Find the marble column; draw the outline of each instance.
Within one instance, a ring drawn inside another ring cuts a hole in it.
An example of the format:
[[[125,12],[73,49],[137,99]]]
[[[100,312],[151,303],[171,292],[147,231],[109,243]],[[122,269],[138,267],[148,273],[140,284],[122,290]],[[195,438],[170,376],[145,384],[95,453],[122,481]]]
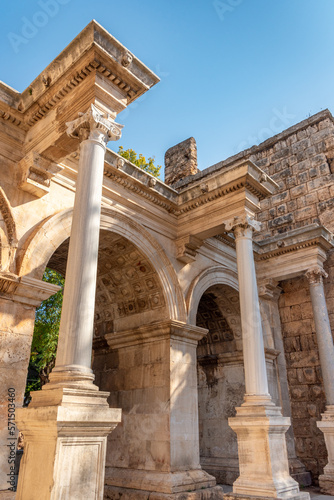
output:
[[[297,482],[290,477],[289,470],[285,434],[290,425],[290,419],[282,416],[281,408],[274,405],[269,394],[261,320],[253,252],[252,237],[253,231],[260,229],[260,224],[246,214],[241,217],[237,217],[225,223],[226,231],[233,231],[235,237],[239,286],[246,394],[242,406],[236,409],[236,417],[229,419],[229,425],[237,433],[240,476],[233,484],[233,493],[224,495],[234,499],[258,497],[277,498],[309,498],[308,494],[299,492],[299,487]]]
[[[92,106],[90,111],[81,117],[68,124],[67,132],[71,136],[81,138],[78,174],[66,274],[63,304],[59,335],[59,342],[55,367],[50,377],[51,383],[75,387],[82,387],[93,388],[92,382],[94,378],[91,368],[91,363],[96,284],[99,237],[103,173],[104,169],[104,159],[107,141],[119,139],[121,135],[121,126],[105,118]]]
[[[316,266],[306,271],[306,276],[309,282],[311,299],[317,339],[320,361],[327,406],[324,414],[322,414],[322,420],[316,424],[324,434],[328,455],[328,463],[324,469],[324,474],[319,477],[319,484],[322,492],[327,494],[334,495],[334,349],[333,338],[330,325],[325,296],[323,282],[323,278],[328,276],[320,266]]]
[[[58,500],[66,498],[84,498],[88,500],[102,500],[104,488],[104,475],[107,435],[114,429],[121,418],[121,410],[109,408],[107,400],[109,393],[100,391],[93,383],[94,377],[91,367],[91,362],[96,281],[104,159],[107,141],[120,138],[122,128],[91,105],[88,111],[66,126],[68,134],[80,140],[80,155],[72,224],[56,365],[50,377],[50,383],[43,386],[43,390],[33,393],[29,408],[17,410],[16,423],[25,436],[25,450],[21,465],[16,500],[33,500],[37,497],[46,500]]]

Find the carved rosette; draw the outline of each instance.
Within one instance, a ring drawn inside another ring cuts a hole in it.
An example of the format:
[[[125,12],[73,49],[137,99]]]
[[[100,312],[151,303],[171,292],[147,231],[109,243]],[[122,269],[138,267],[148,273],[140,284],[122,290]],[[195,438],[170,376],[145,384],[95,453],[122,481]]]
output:
[[[81,141],[86,140],[93,140],[99,142],[104,148],[109,141],[113,141],[121,138],[123,125],[117,124],[108,115],[107,117],[101,114],[95,106],[92,103],[90,109],[74,121],[66,123],[67,128],[66,132],[70,137],[77,138]]]
[[[260,231],[261,227],[261,223],[257,221],[253,218],[247,214],[243,214],[245,215],[235,217],[225,222],[225,230],[228,232],[233,231],[236,239],[240,237],[247,237],[252,238],[253,231]]]
[[[309,284],[322,284],[323,282],[323,278],[327,278],[329,276],[328,275],[321,266],[315,266],[311,268],[305,273],[305,275],[309,282]]]

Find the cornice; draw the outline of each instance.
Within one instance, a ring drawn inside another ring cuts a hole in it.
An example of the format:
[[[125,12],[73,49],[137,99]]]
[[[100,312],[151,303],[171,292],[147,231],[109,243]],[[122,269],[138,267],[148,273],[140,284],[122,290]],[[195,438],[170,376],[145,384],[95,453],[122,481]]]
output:
[[[223,233],[219,235],[217,235],[213,238],[215,238],[223,243],[228,246],[234,249],[236,248],[236,245],[234,237],[231,236],[227,233]]]
[[[31,306],[38,307],[44,299],[45,300],[57,292],[62,288],[57,285],[51,284],[37,279],[26,276],[20,277],[12,273],[6,272],[0,272],[0,296],[5,299],[25,304]]]
[[[0,84],[0,119],[9,120],[18,127],[31,127],[40,120],[59,104],[64,98],[93,74],[109,81],[116,87],[128,104],[144,93],[151,87],[158,82],[159,78],[125,47],[93,19],[82,31],[45,69],[21,94],[3,83]]]
[[[311,224],[311,225],[296,229],[280,235],[275,236],[254,244],[255,254],[255,260],[260,261],[265,261],[275,257],[293,252],[310,247],[319,246],[326,252],[330,249],[334,247],[334,238],[332,233],[331,233],[325,228],[316,224]]]
[[[150,174],[144,171],[108,148],[104,166],[104,176],[111,181],[140,196],[169,213],[176,216],[180,216],[232,193],[235,193],[245,189],[261,199],[269,194],[275,188],[276,184],[273,181],[268,190],[268,184],[271,179],[267,177],[263,178],[258,174],[258,179],[251,170],[255,167],[261,175],[262,171],[250,163],[234,166],[232,170],[234,177],[226,180],[226,185],[224,182],[226,175],[225,171],[216,173],[215,178],[208,185],[208,190],[204,193],[196,186],[192,186],[191,192],[186,195],[192,197],[191,201],[185,201],[183,193],[179,193],[172,188]],[[221,235],[219,238],[230,246],[234,248],[234,243],[232,238]],[[78,154],[74,153],[67,158],[75,165],[78,165]],[[214,187],[219,183],[219,187]]]
[[[236,351],[216,354],[206,355],[202,355],[198,356],[198,363],[203,366],[208,365],[213,365],[218,366],[223,368],[228,365],[243,365],[243,354],[242,350],[234,350]],[[268,347],[264,347],[266,361],[272,361],[277,358],[280,353],[280,351]]]
[[[104,65],[102,63],[99,59],[93,57],[90,62],[86,64],[76,71],[75,75],[65,81],[61,88],[54,95],[47,95],[42,105],[39,105],[38,110],[30,114],[28,109],[27,112],[26,125],[30,127],[40,120],[53,108],[57,105],[69,94],[85,80],[92,73],[97,72],[103,75],[127,95],[128,105],[137,94],[137,91],[120,78],[110,69]]]
[[[139,181],[135,181],[134,179],[123,174],[119,172],[115,172],[107,167],[104,171],[104,175],[108,178],[114,182],[135,193],[143,197],[154,204],[164,209],[169,213],[176,214],[177,210],[171,203],[164,201],[163,197],[156,196],[155,194],[148,191],[142,186],[139,183]]]
[[[10,110],[0,109],[0,119],[4,121],[8,122],[17,127],[25,131],[28,129],[28,128],[23,119],[23,117],[18,117],[16,112],[12,110]],[[7,106],[0,102],[0,107],[6,108]]]

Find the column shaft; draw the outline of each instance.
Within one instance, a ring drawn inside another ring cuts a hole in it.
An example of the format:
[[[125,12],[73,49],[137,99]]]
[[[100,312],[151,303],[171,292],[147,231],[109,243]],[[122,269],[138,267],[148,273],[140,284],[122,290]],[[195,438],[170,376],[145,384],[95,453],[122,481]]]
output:
[[[317,338],[323,380],[327,403],[329,405],[334,405],[334,346],[327,308],[324,290],[322,278],[324,271],[319,269],[308,271],[307,276],[310,282],[310,291]]]
[[[81,369],[86,369],[90,371],[92,347],[94,313],[99,237],[102,185],[105,149],[103,145],[97,141],[87,140],[81,143],[78,175],[68,258],[59,339],[59,346],[57,354],[56,367],[74,365],[79,365]]]
[[[56,365],[50,377],[52,383],[74,382],[91,383],[94,377],[91,368],[91,363],[93,332],[97,270],[101,204],[104,163],[107,140],[120,138],[122,128],[101,115],[96,108],[92,105],[90,110],[75,121],[68,124],[68,135],[81,139],[80,154],[68,258],[67,265],[62,314],[61,318]]]
[[[239,288],[242,330],[244,360],[246,395],[269,395],[265,358],[261,319],[257,287],[252,242],[252,233],[253,229],[249,226],[248,227],[236,226],[234,231],[236,240],[236,245]]]

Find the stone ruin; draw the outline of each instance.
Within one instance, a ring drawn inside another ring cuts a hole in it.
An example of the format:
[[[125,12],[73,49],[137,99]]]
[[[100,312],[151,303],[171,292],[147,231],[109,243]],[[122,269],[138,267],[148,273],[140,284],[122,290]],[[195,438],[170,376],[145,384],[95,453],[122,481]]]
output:
[[[22,94],[0,82],[0,158],[1,268],[0,274],[1,372],[1,408],[0,499],[32,500],[97,499],[206,500],[260,498],[309,499],[298,485],[319,484],[322,491],[334,495],[334,352],[332,332],[334,317],[333,183],[334,167],[334,118],[326,109],[260,144],[198,172],[195,141],[192,137],[166,151],[166,183],[154,178],[106,147],[107,141],[117,141],[122,134],[121,111],[159,81],[156,75],[97,23],[93,20]],[[22,408],[36,308],[59,288],[41,280],[47,266],[67,276],[56,364],[43,390],[34,392],[28,408]],[[17,446],[18,430],[24,434],[24,449],[16,495],[11,485],[15,480],[15,467],[10,460]],[[233,484],[233,491],[225,495],[221,484]]]

